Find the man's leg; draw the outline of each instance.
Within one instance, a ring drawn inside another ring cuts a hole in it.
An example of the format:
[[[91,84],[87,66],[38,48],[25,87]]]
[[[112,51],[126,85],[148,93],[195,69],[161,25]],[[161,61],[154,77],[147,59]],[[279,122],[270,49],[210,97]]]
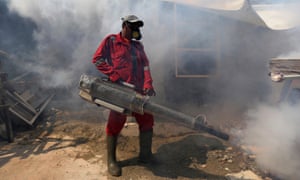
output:
[[[109,117],[106,128],[106,132],[107,136],[106,140],[107,144],[107,162],[108,172],[113,176],[120,176],[121,174],[121,169],[118,164],[116,158],[117,139],[119,134],[123,127],[126,120],[126,115],[113,111],[111,111]]]
[[[154,119],[152,115],[150,114],[145,113],[144,115],[135,114],[136,119],[139,125],[139,129],[140,133],[139,138],[140,150],[139,157],[139,161],[143,163],[151,163],[152,159],[153,159],[152,152],[152,143],[153,131]]]

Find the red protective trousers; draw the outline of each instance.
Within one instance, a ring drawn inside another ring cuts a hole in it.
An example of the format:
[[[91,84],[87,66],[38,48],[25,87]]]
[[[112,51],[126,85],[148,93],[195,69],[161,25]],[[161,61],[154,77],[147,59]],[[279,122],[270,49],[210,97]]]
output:
[[[110,111],[110,112],[106,128],[106,134],[110,136],[115,136],[119,134],[124,126],[126,119],[127,116],[123,114],[114,111]],[[146,113],[143,115],[135,113],[133,113],[132,116],[135,117],[136,120],[139,126],[139,130],[140,132],[144,132],[148,131],[152,129],[154,124],[154,120],[153,115]]]

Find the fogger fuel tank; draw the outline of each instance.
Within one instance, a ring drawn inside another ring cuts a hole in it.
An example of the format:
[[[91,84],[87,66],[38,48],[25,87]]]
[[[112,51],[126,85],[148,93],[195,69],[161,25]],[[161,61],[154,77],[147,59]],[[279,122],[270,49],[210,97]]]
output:
[[[151,102],[148,96],[144,96],[138,93],[133,89],[129,87],[119,84],[110,82],[110,81],[96,77],[87,75],[81,75],[79,86],[80,91],[79,94],[80,97],[87,101],[107,108],[121,113],[127,114],[131,112],[142,114],[145,112],[171,120],[175,120],[184,126],[191,128],[195,130],[199,130],[204,131],[210,134],[225,140],[229,140],[229,135],[225,133],[215,129],[210,126],[206,125],[205,115],[200,115],[196,117],[192,117],[180,112],[173,110],[161,105]]]

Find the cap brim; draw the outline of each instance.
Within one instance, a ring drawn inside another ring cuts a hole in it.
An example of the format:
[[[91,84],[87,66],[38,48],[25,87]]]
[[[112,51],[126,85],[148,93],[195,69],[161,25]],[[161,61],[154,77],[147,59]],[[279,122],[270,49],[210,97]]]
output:
[[[133,24],[137,24],[140,28],[141,27],[144,25],[143,21],[139,19],[133,20],[127,20],[123,18],[120,19],[124,22],[128,22]]]
[[[133,20],[129,21],[126,21],[133,24],[135,24],[140,27],[142,27],[144,25],[143,21],[139,20]]]
[[[139,20],[137,21],[132,22],[130,23],[136,24],[140,27],[142,27],[144,25],[143,21]]]

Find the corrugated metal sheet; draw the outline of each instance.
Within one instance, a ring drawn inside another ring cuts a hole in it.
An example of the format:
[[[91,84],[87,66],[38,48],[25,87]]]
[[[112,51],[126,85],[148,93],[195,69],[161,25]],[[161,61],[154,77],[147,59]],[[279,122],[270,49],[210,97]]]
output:
[[[235,19],[246,22],[266,27],[273,30],[285,30],[290,29],[296,27],[300,25],[299,15],[300,3],[299,1],[291,0],[288,1],[284,0],[269,1],[265,0],[258,1],[254,0],[166,0],[164,1],[196,7],[208,9],[223,16],[229,17]]]
[[[297,3],[290,3],[270,4],[260,4],[252,5],[252,7],[259,16],[266,24],[270,29],[277,30],[283,30],[293,28],[300,25],[299,17],[300,13],[299,14],[300,4],[299,2]]]
[[[231,11],[240,10],[243,6],[245,2],[245,0],[164,0],[170,2],[171,2],[188,5],[196,7],[206,8],[218,10],[224,10]]]

